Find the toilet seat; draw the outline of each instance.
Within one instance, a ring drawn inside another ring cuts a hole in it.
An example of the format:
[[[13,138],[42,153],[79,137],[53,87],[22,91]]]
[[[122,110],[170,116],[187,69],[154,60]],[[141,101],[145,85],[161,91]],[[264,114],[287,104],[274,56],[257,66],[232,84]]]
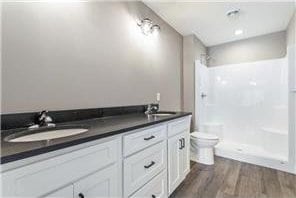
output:
[[[194,132],[190,134],[192,138],[198,139],[211,140],[217,140],[219,139],[216,135],[207,133],[199,132]]]

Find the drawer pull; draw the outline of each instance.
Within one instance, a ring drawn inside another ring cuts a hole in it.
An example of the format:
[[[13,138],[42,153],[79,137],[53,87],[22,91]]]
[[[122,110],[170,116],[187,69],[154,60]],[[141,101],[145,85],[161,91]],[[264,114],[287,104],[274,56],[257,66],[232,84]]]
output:
[[[185,138],[182,138],[182,149],[185,148]]]
[[[84,198],[84,195],[81,193],[78,194],[79,198]]]
[[[143,139],[147,141],[152,139],[156,137],[152,135],[152,136],[145,138]]]
[[[156,163],[154,161],[150,161],[152,162],[148,165],[146,165],[143,167],[147,169],[151,167]]]
[[[156,196],[154,195],[151,196],[152,198],[156,198]]]

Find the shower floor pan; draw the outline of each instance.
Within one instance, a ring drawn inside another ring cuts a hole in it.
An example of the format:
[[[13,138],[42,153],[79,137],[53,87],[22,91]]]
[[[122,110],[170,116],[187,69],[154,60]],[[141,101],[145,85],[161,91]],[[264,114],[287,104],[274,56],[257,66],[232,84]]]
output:
[[[215,148],[215,155],[240,161],[266,167],[284,171],[289,172],[288,159],[283,155],[281,155],[269,152],[259,147],[254,145],[240,144],[232,142],[226,141],[221,141]]]

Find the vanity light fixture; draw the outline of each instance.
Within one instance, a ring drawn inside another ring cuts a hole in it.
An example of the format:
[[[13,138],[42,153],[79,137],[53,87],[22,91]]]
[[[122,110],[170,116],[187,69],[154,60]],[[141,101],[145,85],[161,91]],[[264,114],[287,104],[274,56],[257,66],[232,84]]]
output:
[[[137,24],[139,25],[141,29],[143,34],[147,35],[154,34],[158,33],[160,29],[160,26],[156,24],[154,25],[153,26],[152,20],[151,20],[148,18],[144,18],[144,19],[140,21],[141,22]]]

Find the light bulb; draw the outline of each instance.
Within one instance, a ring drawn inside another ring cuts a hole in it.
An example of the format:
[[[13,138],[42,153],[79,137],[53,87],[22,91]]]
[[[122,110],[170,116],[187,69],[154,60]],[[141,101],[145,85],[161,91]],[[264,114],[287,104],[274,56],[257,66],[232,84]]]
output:
[[[158,35],[158,34],[160,30],[160,26],[158,25],[153,25],[151,28],[151,33],[154,35]]]
[[[142,27],[142,32],[146,35],[147,35],[151,32],[152,22],[150,19],[147,18],[142,20],[141,29]]]

